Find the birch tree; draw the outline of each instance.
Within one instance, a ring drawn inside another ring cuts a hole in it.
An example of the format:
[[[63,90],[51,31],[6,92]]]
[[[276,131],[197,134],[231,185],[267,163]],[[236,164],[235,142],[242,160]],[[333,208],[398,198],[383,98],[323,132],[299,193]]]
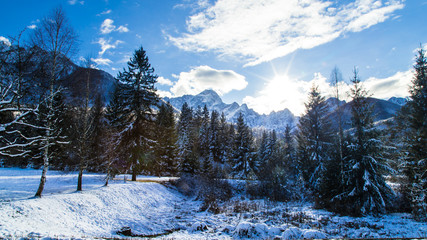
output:
[[[46,129],[43,138],[43,168],[39,186],[35,195],[37,197],[41,197],[45,185],[47,172],[49,167],[49,162],[51,158],[51,148],[53,144],[59,144],[62,142],[54,139],[59,132],[53,129],[55,119],[54,118],[54,97],[61,89],[58,83],[58,81],[65,67],[63,59],[70,55],[76,50],[77,40],[77,36],[70,24],[62,8],[56,8],[49,14],[43,18],[31,37],[32,44],[42,49],[45,53],[45,61],[48,72],[47,77],[48,77],[49,87],[47,94],[47,112],[45,122],[45,127]]]

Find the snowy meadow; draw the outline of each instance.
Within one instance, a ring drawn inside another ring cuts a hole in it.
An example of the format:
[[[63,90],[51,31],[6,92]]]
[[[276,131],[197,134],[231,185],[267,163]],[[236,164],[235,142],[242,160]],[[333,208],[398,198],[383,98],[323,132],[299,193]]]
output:
[[[82,192],[75,192],[75,184],[78,174],[73,172],[67,173],[56,171],[49,171],[44,198],[32,198],[40,176],[40,170],[9,168],[0,168],[0,238],[42,238],[46,237],[57,238],[126,238],[130,236],[141,237],[157,237],[161,239],[244,239],[252,238],[263,239],[332,238],[427,238],[427,224],[411,220],[411,214],[389,214],[378,217],[367,217],[357,218],[340,216],[324,210],[314,210],[312,204],[305,202],[275,202],[262,199],[250,199],[240,188],[241,183],[231,181],[234,193],[233,197],[217,206],[216,214],[208,209],[202,210],[203,203],[194,196],[183,195],[176,186],[169,183],[156,183],[157,177],[138,176],[138,179],[145,179],[145,182],[123,182],[123,176],[119,176],[106,187],[103,186],[105,176],[101,174],[85,174],[83,179],[85,188]]]

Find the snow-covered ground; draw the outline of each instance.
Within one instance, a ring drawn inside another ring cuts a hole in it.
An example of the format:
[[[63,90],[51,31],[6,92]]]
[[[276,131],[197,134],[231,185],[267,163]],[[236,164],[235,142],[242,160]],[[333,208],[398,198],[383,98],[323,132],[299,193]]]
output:
[[[245,238],[272,239],[276,237],[286,239],[309,238],[376,238],[405,237],[416,238],[427,237],[427,224],[413,221],[408,214],[390,214],[379,218],[369,217],[360,218],[342,217],[323,210],[314,210],[308,203],[277,203],[264,200],[249,200],[242,196],[235,197],[220,207],[220,214],[215,214],[199,210],[202,203],[182,195],[173,188],[152,182],[128,182],[124,183],[123,179],[111,181],[109,187],[103,187],[105,175],[93,174],[84,174],[83,192],[75,192],[77,173],[66,174],[54,171],[49,172],[44,196],[39,199],[32,198],[37,187],[41,171],[25,169],[0,169],[0,238],[39,237],[72,238],[121,238],[116,232],[126,227],[130,228],[132,233],[139,236],[158,235],[164,239],[228,239]]]

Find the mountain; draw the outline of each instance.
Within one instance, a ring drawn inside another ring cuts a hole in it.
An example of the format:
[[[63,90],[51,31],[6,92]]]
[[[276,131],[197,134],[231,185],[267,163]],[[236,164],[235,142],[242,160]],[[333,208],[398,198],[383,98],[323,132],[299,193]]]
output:
[[[401,107],[401,105],[388,101],[380,99],[372,98],[368,98],[368,104],[372,105],[372,109],[374,116],[374,120],[375,122],[391,118],[394,116]],[[343,128],[347,129],[351,128],[351,109],[353,102],[343,103],[340,107],[342,112]],[[338,109],[335,108],[329,115],[333,123],[337,118]],[[335,101],[336,103],[336,98]]]
[[[392,97],[388,100],[388,101],[395,104],[402,106],[403,106],[408,102],[408,98]]]
[[[240,105],[235,102],[228,104],[224,103],[219,95],[214,90],[206,90],[196,95],[185,95],[181,97],[169,98],[164,98],[165,101],[169,101],[175,109],[180,110],[185,102],[193,109],[206,105],[210,111],[214,110],[224,113],[228,121],[235,123],[239,113],[242,112],[248,125],[253,128],[260,129],[275,130],[279,132],[283,132],[288,124],[292,127],[296,126],[299,118],[295,116],[287,109],[286,109],[268,114],[260,114],[251,109],[245,104]],[[374,121],[380,121],[393,117],[400,108],[403,102],[402,99],[394,98],[396,99],[396,103],[392,100],[384,100],[373,98],[368,98],[368,103],[373,107]],[[351,128],[351,110],[352,102],[340,101],[340,108],[343,114],[343,123],[344,129]],[[338,100],[335,98],[330,98],[326,100],[326,102],[329,108],[329,116],[333,123],[337,118],[338,111],[337,107]]]
[[[95,69],[91,69],[80,67],[76,67],[74,71],[70,74],[62,79],[61,80],[61,85],[66,89],[65,91],[67,98],[71,103],[78,104],[85,97],[86,81],[89,76],[90,99],[95,99],[96,94],[101,94],[102,98],[104,102],[109,102],[109,93],[113,86],[114,81],[114,77],[108,73],[102,70]]]
[[[296,124],[296,117],[287,109],[282,110],[277,112],[273,112],[267,115],[258,113],[251,109],[245,104],[240,105],[235,102],[228,104],[224,103],[218,94],[212,90],[206,90],[196,95],[185,95],[180,97],[170,98],[164,98],[165,101],[169,101],[174,108],[180,110],[185,102],[193,109],[206,105],[210,111],[215,110],[220,113],[224,113],[228,121],[235,122],[240,112],[242,113],[249,127],[271,130],[275,130],[279,132],[283,132],[288,124],[293,128]]]

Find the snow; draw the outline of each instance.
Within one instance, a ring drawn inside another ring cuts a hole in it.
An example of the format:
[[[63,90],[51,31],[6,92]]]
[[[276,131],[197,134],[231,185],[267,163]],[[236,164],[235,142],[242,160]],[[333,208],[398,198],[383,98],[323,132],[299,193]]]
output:
[[[77,173],[65,173],[49,170],[44,194],[42,198],[32,198],[37,187],[40,176],[40,170],[22,169],[0,169],[0,238],[42,238],[46,237],[87,239],[94,238],[127,238],[117,232],[126,230],[134,236],[143,236],[158,237],[162,239],[309,239],[330,238],[427,238],[427,224],[413,221],[410,214],[395,213],[377,217],[354,218],[336,215],[327,211],[314,209],[310,203],[300,202],[281,203],[264,200],[251,200],[242,195],[235,196],[228,202],[219,204],[224,210],[217,214],[199,210],[203,203],[191,197],[184,196],[169,184],[158,184],[159,177],[137,176],[139,180],[150,179],[150,181],[137,182],[123,181],[123,176],[111,181],[108,187],[103,187],[105,175],[99,174],[84,174],[83,192],[76,192]],[[247,210],[236,212],[236,205],[247,206]]]

